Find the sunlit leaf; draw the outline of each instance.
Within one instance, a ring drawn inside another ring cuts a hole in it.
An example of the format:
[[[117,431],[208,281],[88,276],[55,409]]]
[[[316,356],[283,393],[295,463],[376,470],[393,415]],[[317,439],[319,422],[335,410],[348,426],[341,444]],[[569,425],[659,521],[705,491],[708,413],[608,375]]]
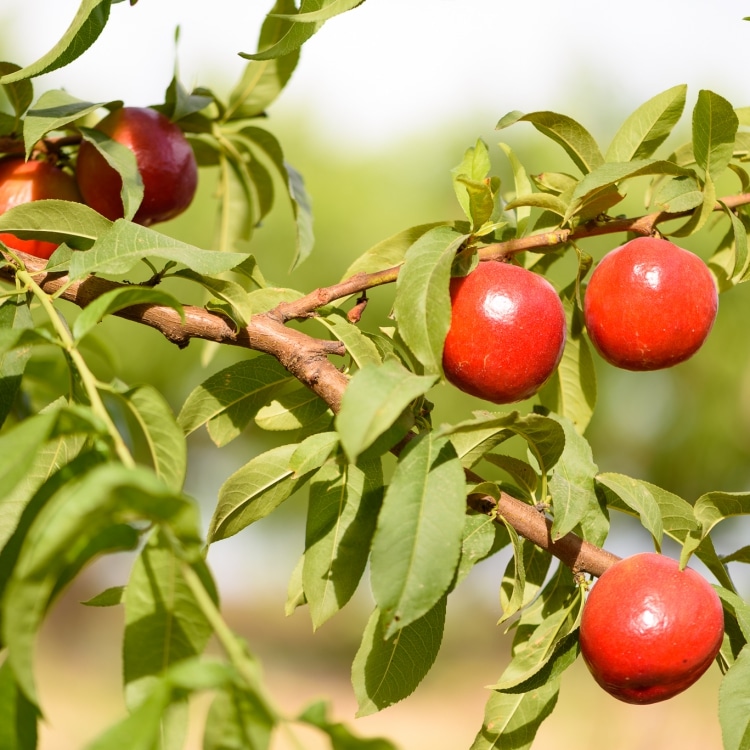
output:
[[[693,114],[693,151],[697,163],[714,181],[726,168],[732,156],[739,120],[731,104],[724,98],[708,90],[700,90]]]
[[[152,229],[120,219],[111,224],[101,217],[101,221],[107,222],[108,228],[97,236],[96,240],[86,253],[75,253],[71,259],[70,274],[73,279],[80,279],[92,273],[103,273],[117,275],[127,274],[142,258],[157,258],[182,264],[199,274],[214,275],[230,270],[248,258],[247,253],[213,252],[177,240]],[[62,201],[55,201],[64,212],[71,212],[71,203]],[[5,229],[5,220],[11,211],[0,217],[0,228]],[[52,242],[57,237],[59,241],[67,238],[58,234],[51,237]],[[72,208],[83,209],[88,207],[72,204]],[[26,204],[12,209],[16,211],[32,204]],[[91,208],[87,210],[98,216]]]
[[[270,513],[307,481],[309,475],[297,475],[289,466],[290,460],[298,446],[291,444],[272,449],[257,456],[231,475],[220,488],[217,505],[211,520],[207,537],[210,543],[232,536],[253,523],[265,517]]]
[[[624,162],[651,157],[672,131],[682,115],[686,100],[687,86],[682,84],[673,87],[653,97],[639,107],[628,117],[615,135],[605,155],[606,162]]]
[[[725,750],[748,750],[750,746],[750,647],[746,645],[739,654],[735,662],[723,678],[719,690],[719,720],[722,732],[723,746]]]
[[[524,115],[522,112],[514,111],[503,117],[496,125],[497,131],[518,122],[529,122],[538,130],[552,140],[562,146],[579,169],[585,174],[599,166],[605,161],[593,136],[579,123],[570,117],[549,111],[540,111]]]
[[[45,54],[35,62],[17,71],[4,75],[0,80],[1,85],[47,73],[65,66],[82,55],[97,39],[106,25],[110,12],[111,0],[82,0],[74,19],[59,41]]]

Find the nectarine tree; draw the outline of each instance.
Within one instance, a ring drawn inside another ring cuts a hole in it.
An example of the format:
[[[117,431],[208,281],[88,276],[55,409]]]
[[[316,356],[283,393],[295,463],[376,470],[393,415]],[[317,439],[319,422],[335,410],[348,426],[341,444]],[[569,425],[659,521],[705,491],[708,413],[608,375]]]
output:
[[[490,690],[471,750],[526,748],[555,704],[567,669],[581,653],[605,691],[635,703],[669,698],[715,665],[722,672],[720,718],[726,750],[747,748],[750,612],[729,573],[728,562],[750,562],[748,547],[718,553],[712,533],[725,518],[750,513],[750,494],[737,487],[686,499],[642,479],[599,470],[586,435],[597,406],[595,364],[636,370],[671,367],[700,352],[717,314],[719,295],[749,280],[750,113],[707,88],[696,95],[690,142],[665,149],[687,106],[686,86],[678,85],[650,98],[625,120],[606,149],[576,119],[552,111],[512,112],[498,120],[498,131],[528,123],[570,157],[571,169],[533,175],[509,145],[501,144],[513,177],[505,187],[493,172],[490,148],[479,138],[451,171],[457,211],[440,221],[405,228],[356,258],[339,281],[301,292],[267,283],[252,249],[253,234],[280,195],[290,202],[296,267],[313,252],[310,200],[303,181],[266,123],[308,40],[327,22],[363,4],[357,0],[275,0],[240,79],[230,92],[184,88],[175,75],[162,102],[150,108],[77,99],[68,89],[34,93],[34,78],[85,56],[109,20],[111,0],[85,1],[61,41],[35,63],[0,63],[8,110],[0,115],[0,281],[0,611],[2,736],[18,750],[34,748],[44,711],[34,667],[38,634],[57,596],[96,558],[127,550],[135,556],[131,576],[86,604],[121,608],[123,621],[123,685],[128,713],[88,745],[98,750],[181,746],[186,698],[199,691],[211,692],[203,748],[268,748],[276,731],[301,723],[316,728],[336,748],[394,748],[388,739],[361,739],[320,703],[291,716],[277,707],[248,645],[227,625],[206,551],[268,517],[298,491],[308,498],[305,536],[289,589],[287,610],[305,607],[316,629],[345,608],[368,574],[373,609],[351,668],[360,717],[408,698],[431,668],[440,648],[448,600],[476,564],[505,549],[512,559],[498,579],[502,621],[514,628],[510,661]],[[86,338],[116,316],[153,329],[182,350],[196,339],[243,352],[231,365],[212,369],[173,412],[174,393],[99,376],[87,357]],[[185,487],[189,435],[205,430],[218,451],[251,428],[289,435],[224,478],[207,528]],[[190,209],[199,174],[219,173],[219,230],[210,248],[179,241],[157,224]],[[621,561],[607,549],[611,512],[631,515],[652,536],[655,550]],[[30,369],[38,352],[51,349],[70,376],[61,388],[35,388]],[[456,387],[470,412],[451,422],[429,401],[437,389]],[[7,164],[45,180],[38,193],[16,185]],[[617,214],[627,190],[644,197],[644,211]],[[377,293],[393,314],[383,319],[366,305]],[[51,257],[15,242],[53,242]],[[666,537],[677,545],[679,560],[660,554]],[[59,187],[77,173],[82,195]],[[679,243],[700,237],[700,252],[688,253]],[[592,238],[610,238],[607,254],[595,250]],[[206,652],[210,640],[224,649],[220,660]],[[188,305],[186,288],[204,295]],[[708,576],[685,568],[693,559]]]

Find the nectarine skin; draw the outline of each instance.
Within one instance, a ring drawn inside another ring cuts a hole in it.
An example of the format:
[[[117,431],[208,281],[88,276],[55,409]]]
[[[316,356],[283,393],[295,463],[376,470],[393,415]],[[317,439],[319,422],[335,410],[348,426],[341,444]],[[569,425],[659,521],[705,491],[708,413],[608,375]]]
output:
[[[96,128],[133,151],[144,186],[143,200],[133,219],[137,223],[149,225],[169,220],[181,214],[191,203],[197,188],[197,163],[191,147],[180,128],[161,113],[151,108],[123,107],[111,112],[98,123]],[[123,217],[124,212],[121,197],[122,181],[117,171],[108,165],[104,158],[90,142],[83,140],[79,150],[76,169],[79,188],[86,203],[111,221]]]
[[[553,286],[544,277],[521,267],[497,261],[484,261],[466,276],[452,279],[450,288],[452,317],[444,348],[443,363],[446,379],[462,391],[494,403],[510,403],[528,398],[537,392],[553,373],[561,358],[566,340],[566,325],[564,308]]]
[[[44,160],[33,160],[25,161],[22,156],[8,156],[0,160],[0,214],[18,205],[42,199],[56,199],[80,202],[81,197],[73,177],[54,164]],[[10,248],[21,251],[40,258],[48,259],[59,245],[54,243],[32,239],[21,239],[9,233],[1,233],[0,240]]]
[[[584,301],[584,317],[589,336],[594,346],[605,360],[619,368],[635,371],[645,371],[666,368],[684,361],[697,352],[710,333],[718,311],[718,295],[715,282],[705,263],[693,253],[683,249],[666,240],[652,237],[641,237],[628,242],[604,256],[595,269],[587,286]]]
[[[722,643],[724,623],[721,600],[706,579],[690,568],[681,569],[675,560],[657,553],[640,553],[617,562],[602,575],[589,592],[584,606],[580,630],[580,645],[583,658],[597,683],[607,692],[619,700],[634,704],[648,704],[668,699],[690,687],[705,673],[719,652]]]

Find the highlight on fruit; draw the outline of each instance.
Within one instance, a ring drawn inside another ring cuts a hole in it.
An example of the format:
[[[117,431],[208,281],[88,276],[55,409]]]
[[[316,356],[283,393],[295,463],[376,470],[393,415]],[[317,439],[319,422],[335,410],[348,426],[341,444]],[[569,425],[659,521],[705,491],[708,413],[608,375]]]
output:
[[[690,687],[704,674],[719,653],[724,635],[724,620],[722,604],[715,590],[701,574],[689,568],[681,570],[677,561],[658,553],[640,553],[617,562],[600,577],[587,596],[583,611],[580,629],[581,654],[596,682],[613,697],[631,704],[649,704],[669,699]]]
[[[594,270],[586,289],[584,300],[584,319],[589,336],[595,348],[606,361],[619,368],[636,371],[648,371],[670,367],[685,361],[696,353],[707,339],[716,318],[718,309],[718,290],[712,274],[701,257],[666,240],[654,237],[639,237],[606,254]]]
[[[465,277],[451,279],[451,323],[444,345],[443,364],[446,379],[464,392],[497,404],[516,402],[533,396],[551,376],[560,362],[566,339],[566,324],[564,308],[554,287],[542,276],[521,267],[498,261],[487,261],[481,263]]]

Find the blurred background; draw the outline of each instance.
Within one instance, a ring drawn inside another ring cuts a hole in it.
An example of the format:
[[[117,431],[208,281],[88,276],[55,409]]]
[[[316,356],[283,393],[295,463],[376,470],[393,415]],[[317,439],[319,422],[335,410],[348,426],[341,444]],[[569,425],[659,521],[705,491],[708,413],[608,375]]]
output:
[[[744,56],[750,33],[742,1],[661,3],[633,0],[616,12],[590,0],[509,4],[484,0],[371,0],[330,22],[304,46],[300,66],[264,124],[280,138],[288,160],[303,174],[314,204],[316,247],[313,257],[289,275],[294,241],[289,207],[280,200],[251,247],[269,281],[304,291],[339,280],[351,262],[373,244],[408,226],[460,216],[449,175],[467,147],[484,138],[506,187],[513,183],[498,141],[509,143],[531,172],[573,169],[563,152],[525,123],[497,134],[494,124],[509,111],[556,110],[580,120],[605,146],[627,114],[648,98],[678,83],[688,83],[688,102],[681,126],[664,147],[665,153],[689,138],[690,111],[701,88],[709,88],[739,106],[750,105]],[[214,547],[209,555],[227,618],[261,659],[276,699],[293,713],[321,694],[333,700],[335,716],[365,735],[387,734],[404,750],[468,748],[481,723],[488,685],[497,680],[507,660],[509,640],[497,626],[499,585],[508,557],[503,553],[480,565],[450,601],[444,645],[436,666],[410,700],[359,721],[347,674],[372,602],[366,584],[345,610],[314,635],[304,609],[285,619],[286,584],[304,543],[305,496],[290,499],[277,514]],[[588,435],[600,470],[621,472],[655,483],[691,501],[710,490],[750,490],[750,290],[742,287],[721,296],[719,318],[707,343],[695,358],[670,370],[638,374],[615,370],[597,360],[600,399]],[[141,0],[137,5],[115,4],[109,25],[93,48],[69,67],[34,80],[36,96],[55,87],[92,102],[120,98],[132,106],[160,103],[176,62],[186,86],[209,86],[225,97],[245,65],[237,53],[254,51],[260,25],[272,1]],[[39,668],[45,719],[42,750],[76,750],[124,712],[119,681],[120,611],[80,607],[79,602],[126,580],[132,557],[118,556],[94,565],[59,602],[43,632]],[[628,749],[659,747],[704,750],[721,746],[716,710],[719,675],[715,669],[684,695],[652,707],[624,706],[599,690],[579,663],[565,675],[559,708],[544,725],[533,748]],[[178,410],[186,395],[211,373],[245,355],[239,351],[220,351],[204,366],[205,347],[197,341],[181,352],[151,331],[113,319],[92,343],[89,356],[101,376],[155,384]],[[0,8],[0,59],[30,63],[57,41],[77,10],[78,0],[6,0]],[[208,523],[222,481],[255,454],[290,437],[253,430],[219,452],[203,431],[190,437],[188,492],[199,501]],[[201,247],[211,247],[215,213],[213,174],[205,169],[194,206],[160,230]],[[435,422],[458,420],[487,405],[441,385],[432,392]],[[638,524],[616,517],[607,547],[621,555],[652,548],[650,539]],[[720,527],[716,540],[720,552],[742,547],[749,533],[745,522],[733,521]],[[393,290],[375,290],[364,322],[371,328],[386,324]],[[710,231],[681,243],[707,258],[719,237]],[[61,363],[39,358],[32,374],[53,383]],[[584,249],[598,258],[625,238],[612,236],[587,243]],[[634,215],[643,211],[634,197],[617,209]],[[315,736],[299,733],[304,748],[324,747]],[[750,593],[747,577],[733,564],[742,595]],[[196,702],[194,749],[205,703]],[[274,750],[291,746],[280,736]],[[731,179],[719,189],[738,190]]]

